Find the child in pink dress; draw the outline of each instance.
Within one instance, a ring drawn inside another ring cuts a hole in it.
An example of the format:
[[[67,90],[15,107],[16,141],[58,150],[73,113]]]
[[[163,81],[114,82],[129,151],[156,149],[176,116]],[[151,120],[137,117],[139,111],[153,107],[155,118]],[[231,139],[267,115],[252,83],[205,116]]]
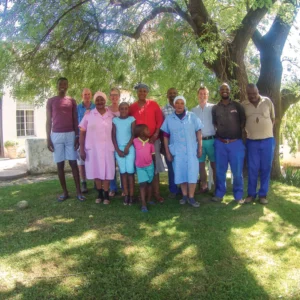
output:
[[[146,202],[146,198],[148,203],[151,201],[152,191],[151,184],[153,180],[155,167],[155,151],[154,144],[149,143],[149,137],[150,135],[148,126],[144,124],[136,125],[135,134],[138,137],[133,140],[134,147],[136,152],[135,163],[140,190],[142,205],[141,212],[148,212]]]

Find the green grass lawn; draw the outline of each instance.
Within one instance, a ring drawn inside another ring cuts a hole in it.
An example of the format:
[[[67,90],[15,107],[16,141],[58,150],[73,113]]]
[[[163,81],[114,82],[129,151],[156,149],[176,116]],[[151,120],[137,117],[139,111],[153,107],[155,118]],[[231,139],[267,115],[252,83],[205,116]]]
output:
[[[300,218],[300,189],[275,182],[271,186],[268,206],[263,206],[257,203],[241,206],[233,204],[230,189],[223,204],[211,203],[201,195],[196,197],[201,203],[200,209],[179,205],[178,200],[168,200],[162,205],[151,206],[148,214],[140,213],[138,204],[131,207],[122,206],[121,197],[114,198],[109,206],[95,204],[96,191],[91,191],[88,195],[88,200],[84,203],[75,200],[74,196],[63,203],[58,203],[55,199],[60,190],[58,180],[0,188],[0,299],[279,299],[300,299],[300,236],[299,232]],[[19,200],[29,200],[30,208],[21,211],[15,207]],[[167,196],[166,176],[162,176],[162,195]],[[72,180],[68,179],[69,191],[75,191]]]

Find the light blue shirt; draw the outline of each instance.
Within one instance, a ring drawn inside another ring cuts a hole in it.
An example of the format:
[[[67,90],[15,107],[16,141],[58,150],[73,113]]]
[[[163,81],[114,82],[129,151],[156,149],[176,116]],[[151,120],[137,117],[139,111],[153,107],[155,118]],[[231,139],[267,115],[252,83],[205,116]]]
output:
[[[196,114],[197,116],[201,121],[204,126],[202,129],[202,135],[203,137],[214,136],[216,132],[213,124],[212,117],[212,109],[214,105],[215,104],[207,103],[206,103],[203,109],[202,109],[200,105],[199,105],[192,109],[192,112]]]

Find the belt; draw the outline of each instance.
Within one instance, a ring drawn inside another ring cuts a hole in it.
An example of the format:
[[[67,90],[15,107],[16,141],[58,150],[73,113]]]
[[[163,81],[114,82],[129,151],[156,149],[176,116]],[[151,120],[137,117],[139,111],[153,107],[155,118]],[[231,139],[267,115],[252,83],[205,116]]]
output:
[[[218,141],[219,140],[224,143],[227,144],[237,141],[239,139],[223,139],[218,137]]]
[[[202,137],[202,140],[208,140],[213,139],[216,137],[214,136],[208,136],[206,137]]]

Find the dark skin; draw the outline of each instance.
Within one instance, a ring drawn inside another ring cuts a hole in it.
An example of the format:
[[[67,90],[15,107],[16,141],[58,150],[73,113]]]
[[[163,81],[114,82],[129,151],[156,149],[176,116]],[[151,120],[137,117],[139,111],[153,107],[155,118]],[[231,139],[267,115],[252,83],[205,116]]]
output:
[[[146,206],[146,203],[151,201],[152,193],[152,184],[150,183],[144,182],[139,184],[140,188],[140,194],[141,198],[142,206]],[[146,129],[140,134],[139,138],[145,141],[149,138],[150,133],[148,128],[144,128]],[[155,170],[155,154],[154,155],[153,153],[152,158]]]
[[[256,107],[257,107],[260,101],[259,89],[258,91],[257,87],[248,86],[246,90],[248,99],[250,103],[251,103]],[[275,122],[275,121],[273,118],[272,120],[273,126]]]
[[[106,101],[103,97],[99,96],[95,99],[95,105],[98,112],[102,115],[106,113],[106,109],[105,107]],[[80,149],[80,153],[81,159],[85,161],[86,157],[85,149],[85,145],[86,131],[82,130],[80,130],[80,144],[82,145]],[[95,179],[95,181],[97,189],[99,189],[103,188],[104,191],[107,192],[109,188],[109,180],[105,180]],[[106,200],[108,199],[103,199]]]
[[[221,101],[224,105],[228,105],[230,101],[230,88],[228,84],[224,83],[220,86],[219,92],[221,97]]]
[[[130,146],[133,144],[135,125],[135,121],[131,123],[131,138],[128,143],[124,149],[124,151],[121,151],[118,146],[116,136],[116,128],[115,124],[113,124],[112,135],[112,140],[116,151],[120,157],[124,157],[128,155]],[[123,186],[125,196],[129,196],[133,197],[134,191],[134,174],[124,173],[125,174],[121,174],[121,178]],[[123,119],[124,119],[128,118],[129,110],[129,105],[126,103],[121,103],[119,106],[120,117],[118,118]]]
[[[140,88],[137,90],[138,102],[139,107],[143,107],[146,103],[146,99],[148,94],[148,90],[145,88]],[[152,182],[152,186],[154,191],[155,198],[158,199],[160,198],[159,187],[159,173],[156,173]],[[157,128],[153,134],[153,135],[149,137],[149,142],[154,144],[154,143],[158,137],[159,136],[160,128]]]
[[[52,123],[52,112],[50,108],[47,108],[46,132],[47,134],[47,146],[50,152],[54,152],[54,147],[51,139]],[[81,197],[80,181],[78,165],[76,160],[69,160],[69,164],[72,170],[72,174],[74,179],[77,195]],[[64,168],[65,162],[63,161],[57,164],[58,175],[61,186],[63,190],[63,195],[68,198],[68,192],[66,184]],[[58,96],[61,98],[65,98],[68,87],[68,80],[60,80],[57,85],[58,91]],[[78,129],[78,123],[77,114],[76,110],[73,110],[73,127],[75,133]],[[74,150],[77,150],[79,146],[79,140],[76,136],[74,144]]]
[[[174,107],[174,103],[173,102],[177,95],[178,95],[178,91],[176,89],[172,88],[167,91],[167,96],[169,103],[172,107]]]
[[[181,188],[183,196],[189,196],[189,198],[193,198],[195,193],[196,184],[194,183],[190,183],[184,182],[186,183],[181,183]],[[180,114],[184,112],[185,108],[184,100],[178,99],[174,105],[176,114]],[[202,156],[202,135],[201,130],[196,131],[196,136],[198,143],[198,149],[197,156],[198,158]],[[164,144],[166,151],[166,156],[169,162],[173,161],[173,157],[169,149],[169,137],[164,137]]]

